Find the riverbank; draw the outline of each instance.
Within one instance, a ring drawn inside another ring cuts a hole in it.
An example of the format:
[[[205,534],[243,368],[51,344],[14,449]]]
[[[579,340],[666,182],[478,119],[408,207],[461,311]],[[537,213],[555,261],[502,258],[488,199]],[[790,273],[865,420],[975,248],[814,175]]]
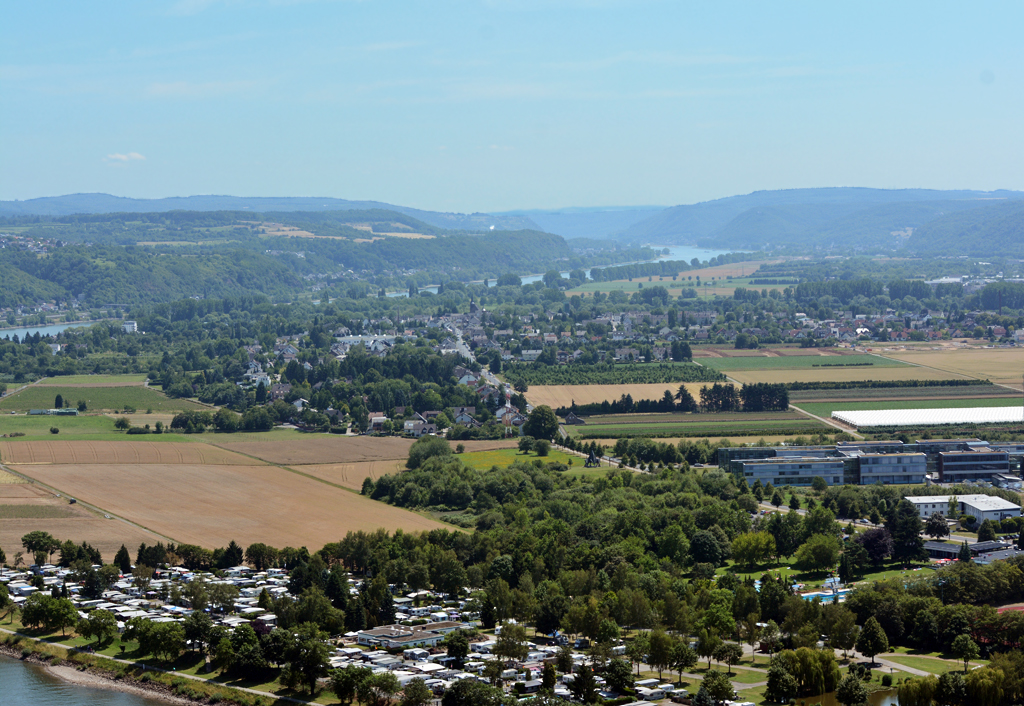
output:
[[[0,654],[24,662],[42,667],[50,674],[62,680],[76,685],[115,691],[150,698],[158,698],[162,701],[177,706],[195,706],[196,701],[174,694],[171,686],[151,681],[141,682],[127,675],[119,676],[104,670],[102,672],[90,671],[83,665],[74,666],[71,662],[59,658],[55,662],[53,657],[47,658],[30,650],[26,654],[25,649],[5,642],[0,644]]]
[[[174,706],[194,706],[198,704],[229,703],[241,706],[267,706],[272,703],[298,701],[290,698],[237,689],[158,670],[144,669],[136,665],[55,645],[4,630],[6,634],[0,644],[0,654],[46,668],[48,673],[69,683],[92,688],[99,688],[163,701]]]
[[[87,671],[81,671],[70,666],[50,665],[45,668],[49,673],[65,681],[76,685],[113,691],[151,698],[158,698],[167,703],[179,706],[194,706],[198,702],[175,695],[169,686],[152,682],[140,684],[128,679],[115,680]]]

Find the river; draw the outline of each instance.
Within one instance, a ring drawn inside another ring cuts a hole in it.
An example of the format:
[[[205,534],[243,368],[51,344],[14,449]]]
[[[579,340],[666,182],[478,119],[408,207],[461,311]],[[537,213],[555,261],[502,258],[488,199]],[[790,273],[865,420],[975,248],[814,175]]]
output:
[[[680,260],[689,262],[695,257],[702,261],[706,261],[710,258],[735,251],[729,250],[709,250],[686,245],[680,246],[665,246],[651,245],[650,247],[659,252],[664,249],[670,250],[667,255],[661,255],[659,259],[675,261]],[[526,275],[520,278],[523,284],[529,284],[543,280],[543,274]],[[421,287],[419,291],[426,291],[436,294],[438,290],[437,284],[425,287]],[[409,292],[388,292],[387,297],[407,297]],[[637,261],[604,266],[600,266],[593,269],[600,269],[611,266],[619,266],[627,264],[636,264],[636,262],[650,262],[648,261]],[[488,286],[495,286],[497,281],[491,278],[488,282]],[[568,278],[569,271],[561,271],[562,278]],[[591,270],[587,269],[585,273],[589,279]]]
[[[10,328],[0,329],[0,339],[17,335],[19,340],[23,340],[26,335],[33,335],[38,332],[42,337],[53,336],[69,328],[80,327],[86,327],[100,322],[94,321],[82,322],[32,326],[20,328]]]
[[[47,672],[45,667],[0,655],[0,703],[13,706],[166,706],[168,702],[110,690],[93,688],[69,683]]]

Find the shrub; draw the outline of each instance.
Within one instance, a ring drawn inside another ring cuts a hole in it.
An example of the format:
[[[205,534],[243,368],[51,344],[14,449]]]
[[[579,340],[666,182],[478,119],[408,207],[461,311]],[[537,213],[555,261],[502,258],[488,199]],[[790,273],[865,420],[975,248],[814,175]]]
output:
[[[55,427],[51,427],[49,430],[51,434],[59,434],[59,428]]]
[[[889,674],[884,674],[881,679],[882,686],[887,687],[892,687],[892,676]]]

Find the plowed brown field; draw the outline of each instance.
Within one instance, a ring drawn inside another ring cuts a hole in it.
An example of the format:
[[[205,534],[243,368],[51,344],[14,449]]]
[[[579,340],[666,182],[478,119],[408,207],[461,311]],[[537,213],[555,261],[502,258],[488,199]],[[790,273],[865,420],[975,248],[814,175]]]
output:
[[[269,466],[209,465],[110,465],[100,474],[90,465],[32,465],[13,468],[66,493],[181,542],[209,547],[224,546],[233,538],[243,545],[261,541],[276,546],[307,546],[311,548],[342,539],[348,531],[383,528],[422,531],[446,527],[441,523],[280,468]]]
[[[0,442],[0,461],[9,464],[227,464],[254,465],[252,460],[226,450],[205,444],[165,442],[125,441],[76,441],[34,441]]]
[[[321,436],[270,442],[232,442],[216,443],[219,447],[276,464],[289,465],[352,463],[364,461],[407,459],[412,440],[392,437],[361,437]]]

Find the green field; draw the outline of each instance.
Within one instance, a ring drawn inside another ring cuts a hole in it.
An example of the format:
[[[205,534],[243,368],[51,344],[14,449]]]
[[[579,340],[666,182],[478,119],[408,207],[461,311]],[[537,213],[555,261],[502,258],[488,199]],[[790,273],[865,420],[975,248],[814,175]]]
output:
[[[665,423],[641,422],[630,424],[590,424],[580,427],[573,427],[569,433],[580,438],[612,438],[636,436],[669,437],[716,437],[741,436],[796,435],[815,434],[819,432],[833,433],[836,429],[807,418],[786,418],[777,420],[758,420],[721,422],[711,421],[700,423]]]
[[[504,468],[509,466],[515,461],[520,461],[530,463],[538,459],[546,463],[556,462],[568,465],[572,464],[581,467],[585,459],[552,448],[547,457],[539,457],[535,453],[523,454],[516,449],[505,449],[465,453],[458,456],[464,464],[478,470],[488,470],[493,467]]]
[[[146,374],[127,374],[123,375],[75,375],[44,378],[35,384],[40,385],[51,386],[70,385],[122,384],[133,383],[143,383],[146,379]]]
[[[1020,406],[1020,398],[990,398],[966,398],[917,400],[883,399],[878,400],[821,402],[805,403],[793,403],[799,408],[811,414],[821,417],[829,417],[834,410],[852,411],[867,410],[922,409],[968,408],[977,407],[997,407]]]
[[[75,516],[75,512],[63,506],[35,505],[0,505],[0,519],[50,519],[71,517]]]
[[[929,398],[938,399],[961,398],[998,398],[1020,401],[1021,394],[997,385],[972,385],[968,386],[943,386],[894,388],[861,388],[814,390],[800,390],[790,391],[790,402],[798,407],[800,402],[813,402],[839,399],[864,400],[887,400],[895,398]],[[1015,403],[1008,401],[1007,407]]]
[[[135,408],[141,412],[150,409],[157,411],[175,411],[191,409],[201,409],[208,410],[212,408],[188,400],[180,399],[172,399],[155,390],[137,385],[120,387],[61,387],[57,385],[34,385],[0,399],[0,411],[14,411],[25,412],[31,409],[48,409],[53,407],[56,395],[61,394],[69,405],[75,406],[78,400],[85,400],[89,411],[109,410],[114,411],[122,409],[127,405]]]
[[[74,417],[12,415],[5,413],[0,415],[0,440],[13,442],[24,441],[56,440],[67,441],[124,441],[129,440],[153,442],[200,442],[206,440],[212,444],[215,435],[211,433],[190,435],[177,433],[152,434],[141,436],[130,436],[114,428],[114,418],[104,415],[81,415]],[[231,440],[244,440],[243,434],[231,435]],[[12,438],[2,438],[12,433],[19,433],[24,435]],[[56,436],[50,432],[51,427],[57,428],[59,432]],[[217,440],[223,440],[223,436],[217,435]]]
[[[825,369],[855,369],[860,366],[866,369],[880,367],[907,367],[905,363],[887,358],[864,354],[854,354],[837,356],[819,356],[815,355],[767,357],[759,356],[747,356],[731,358],[699,358],[698,363],[721,371],[744,370]]]

